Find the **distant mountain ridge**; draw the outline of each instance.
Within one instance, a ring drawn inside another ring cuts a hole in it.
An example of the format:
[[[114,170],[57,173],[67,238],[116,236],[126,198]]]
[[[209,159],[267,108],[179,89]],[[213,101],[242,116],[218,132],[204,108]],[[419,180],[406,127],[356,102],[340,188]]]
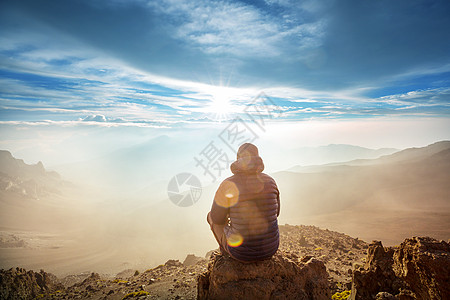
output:
[[[293,150],[299,157],[298,159],[304,162],[299,164],[304,165],[310,165],[323,164],[323,160],[327,163],[334,163],[357,159],[372,159],[397,152],[399,149],[389,148],[371,149],[363,147],[343,144],[330,144],[326,146],[312,147],[304,147]]]
[[[178,137],[173,137],[165,135],[161,135],[135,145],[126,145],[103,156],[77,163],[55,166],[59,173],[74,182],[79,182],[79,178],[91,182],[96,182],[96,185],[127,192],[136,192],[148,186],[163,180],[169,181],[175,174],[186,171],[200,173],[204,171],[195,163],[194,157],[199,157],[202,150],[207,146],[209,141],[198,138],[192,140],[190,136]],[[318,163],[338,162],[361,158],[375,158],[398,151],[397,149],[385,148],[375,150],[357,146],[332,144],[327,146],[313,147],[306,147],[294,149],[260,147],[263,159],[271,163],[266,165],[280,171],[295,164],[312,165]],[[234,160],[234,154],[228,153],[230,162]],[[279,159],[282,152],[283,158]],[[220,148],[219,144],[215,145]]]
[[[0,172],[1,172],[10,176],[15,176],[20,177],[24,179],[31,179],[44,176],[49,176],[59,178],[59,174],[55,172],[51,171],[51,172],[45,170],[43,163],[40,161],[36,164],[32,165],[26,164],[22,159],[18,159],[14,158],[10,152],[6,150],[0,150]]]
[[[4,150],[0,150],[0,193],[2,200],[10,199],[17,196],[24,197],[30,197],[38,200],[40,196],[50,193],[59,193],[58,188],[62,180],[59,174],[53,171],[47,171],[41,161],[33,165],[26,164],[22,159],[17,159],[8,151]]]
[[[411,162],[415,160],[419,160],[425,157],[434,155],[446,150],[450,149],[450,141],[440,141],[429,145],[425,147],[415,148],[410,148],[397,152],[393,154],[381,157],[379,161],[386,162],[394,162],[407,161]]]
[[[412,162],[416,160],[420,160],[446,150],[450,149],[450,141],[440,141],[424,147],[408,148],[403,150],[397,151],[395,153],[383,155],[377,158],[369,159],[356,159],[348,161],[339,162],[331,163],[323,165],[316,165],[306,166],[298,165],[288,169],[288,171],[297,172],[313,172],[322,171],[326,168],[337,166],[362,166],[386,163],[407,162]],[[386,149],[391,149],[389,148],[383,148]]]
[[[283,216],[291,223],[308,221],[312,224],[331,228],[368,239],[375,238],[383,239],[388,243],[395,243],[403,238],[407,232],[410,236],[421,234],[443,239],[450,239],[450,184],[450,142],[442,141],[420,148],[406,149],[397,153],[372,160],[354,161],[320,166],[300,167],[296,169],[272,174],[279,187],[284,206]]]

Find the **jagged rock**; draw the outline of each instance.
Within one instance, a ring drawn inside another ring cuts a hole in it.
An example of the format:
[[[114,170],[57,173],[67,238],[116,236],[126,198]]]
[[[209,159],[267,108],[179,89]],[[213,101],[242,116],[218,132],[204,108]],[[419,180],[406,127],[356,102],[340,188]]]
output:
[[[198,257],[193,254],[188,254],[184,261],[182,262],[183,266],[187,267],[195,264],[201,261],[205,261],[205,259],[201,257]]]
[[[136,270],[132,269],[128,269],[124,270],[116,274],[115,278],[120,278],[125,279],[130,277],[134,274]]]
[[[411,239],[406,239],[394,253],[394,264],[393,268],[397,276],[404,280],[411,286],[413,291],[419,299],[450,299],[450,244],[444,241],[440,241],[427,237],[415,237]]]
[[[173,260],[171,259],[167,261],[164,266],[169,267],[181,267],[183,266],[181,262],[178,260]]]
[[[379,298],[388,294],[395,295],[395,299],[403,300],[416,299],[450,299],[450,244],[444,241],[440,242],[434,239],[426,237],[415,237],[411,239],[407,239],[397,248],[384,248],[380,241],[375,241],[369,245],[367,258],[364,269],[354,270],[351,296],[350,300],[369,299],[390,299],[388,298]]]
[[[209,251],[205,254],[205,258],[208,259],[210,259],[211,255],[216,251],[219,251],[217,250],[211,250]]]
[[[73,275],[68,275],[65,277],[61,279],[61,282],[66,288],[81,282],[91,275],[91,272],[84,272],[79,274]]]
[[[12,268],[8,270],[0,270],[0,299],[8,300],[23,299],[35,299],[41,294],[45,294],[53,292],[57,290],[64,289],[64,287],[54,275],[50,273],[47,273],[42,270],[38,273],[33,271],[27,271],[22,268]]]
[[[260,300],[267,299],[311,299],[318,300],[331,298],[327,280],[328,276],[325,266],[322,262],[314,258],[307,257],[303,259],[289,253],[279,251],[270,259],[253,263],[241,263],[227,256],[222,255],[217,252],[212,255],[208,265],[208,270],[198,276],[197,299],[256,299]]]
[[[384,270],[388,268],[392,265],[392,261],[393,249],[389,248],[385,249],[380,241],[373,241],[369,246],[366,262],[364,267],[365,269],[374,270],[378,267]]]
[[[96,283],[101,280],[100,274],[93,272],[90,276],[83,280],[80,286],[82,285],[86,285],[94,283]]]

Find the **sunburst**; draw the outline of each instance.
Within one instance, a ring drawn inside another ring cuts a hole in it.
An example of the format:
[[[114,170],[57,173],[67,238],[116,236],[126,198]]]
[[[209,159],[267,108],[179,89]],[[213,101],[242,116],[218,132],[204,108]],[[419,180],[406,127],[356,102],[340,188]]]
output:
[[[234,111],[233,101],[237,95],[236,96],[236,91],[231,88],[220,86],[216,86],[211,88],[208,92],[211,96],[211,100],[208,106],[208,111],[214,115],[214,120],[222,121],[228,119]]]

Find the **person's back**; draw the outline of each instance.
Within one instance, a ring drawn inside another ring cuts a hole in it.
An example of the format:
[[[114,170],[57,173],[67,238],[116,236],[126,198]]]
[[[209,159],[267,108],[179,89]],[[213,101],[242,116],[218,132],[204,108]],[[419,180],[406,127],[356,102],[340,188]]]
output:
[[[269,258],[277,251],[279,244],[279,236],[277,219],[280,209],[279,191],[273,178],[263,173],[264,165],[262,160],[259,156],[256,146],[246,143],[239,148],[237,159],[231,166],[231,171],[235,174],[223,181],[216,193],[211,211],[208,215],[208,221],[218,242],[222,252],[226,252],[236,259],[245,262],[257,261]]]

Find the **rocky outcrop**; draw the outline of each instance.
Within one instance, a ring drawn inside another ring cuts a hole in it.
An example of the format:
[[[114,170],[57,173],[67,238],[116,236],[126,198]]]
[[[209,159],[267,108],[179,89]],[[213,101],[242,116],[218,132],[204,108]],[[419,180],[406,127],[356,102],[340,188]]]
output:
[[[260,300],[267,299],[311,299],[318,300],[331,298],[327,281],[328,275],[325,266],[322,262],[310,256],[300,257],[292,253],[279,251],[270,259],[253,263],[241,263],[229,257],[216,252],[211,257],[209,262],[207,271],[198,276],[198,295],[197,299],[256,299]]]
[[[438,241],[428,237],[419,238],[406,239],[394,253],[394,264],[393,269],[397,276],[409,284],[416,295],[418,299],[450,299],[450,244],[444,241]]]
[[[58,173],[46,170],[41,161],[34,165],[28,165],[21,159],[15,159],[10,152],[4,150],[0,150],[0,193],[4,199],[29,198],[38,200],[43,197],[52,194],[61,194],[60,187],[68,182],[63,181]]]
[[[55,291],[64,289],[64,287],[53,274],[47,273],[42,270],[38,273],[33,271],[27,271],[22,268],[11,269],[7,270],[0,270],[0,299],[10,300],[21,299],[33,299]]]
[[[368,244],[360,239],[351,237],[347,235],[326,229],[324,230],[314,226],[297,225],[295,226],[286,224],[279,226],[280,236],[280,245],[279,249],[287,252],[294,253],[298,256],[310,256],[315,257],[324,263],[329,274],[329,284],[332,294],[345,291],[351,289],[352,275],[352,269],[353,265],[363,265],[367,254]]]
[[[401,300],[416,299],[450,299],[450,247],[449,243],[426,237],[415,237],[411,239],[406,239],[398,248],[384,248],[380,241],[374,241],[369,247],[365,267],[353,271],[353,278],[352,289],[350,299],[354,300],[365,299],[397,299]]]
[[[196,264],[203,261],[207,261],[204,258],[196,256],[193,254],[188,254],[184,261],[183,260],[183,265],[184,267],[188,267]]]

